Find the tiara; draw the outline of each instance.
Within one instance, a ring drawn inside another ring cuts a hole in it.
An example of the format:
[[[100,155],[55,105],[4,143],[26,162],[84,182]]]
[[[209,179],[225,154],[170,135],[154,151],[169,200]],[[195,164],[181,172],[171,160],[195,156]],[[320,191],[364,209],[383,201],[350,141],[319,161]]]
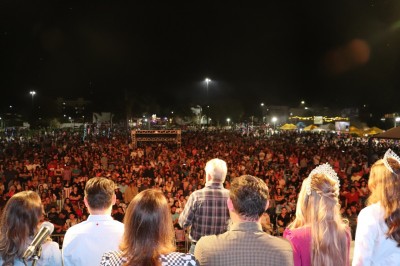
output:
[[[389,157],[395,160],[400,164],[400,157],[396,154],[389,148],[386,152],[383,158],[383,162],[387,169],[393,173],[395,173],[395,172],[392,168],[388,162],[388,159]]]
[[[311,178],[316,174],[323,174],[335,182],[335,186],[339,191],[340,184],[339,179],[336,172],[335,171],[329,164],[330,163],[326,163],[321,165],[320,165],[313,169],[310,173],[308,177],[304,182],[306,182],[305,188],[306,190],[307,195],[311,195]]]

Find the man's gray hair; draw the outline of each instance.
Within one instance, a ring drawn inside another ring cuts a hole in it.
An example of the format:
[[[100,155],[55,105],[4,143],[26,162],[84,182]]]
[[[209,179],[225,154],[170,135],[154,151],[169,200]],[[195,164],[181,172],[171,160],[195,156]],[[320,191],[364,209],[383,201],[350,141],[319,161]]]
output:
[[[218,183],[223,183],[225,180],[227,173],[227,166],[226,162],[220,159],[216,158],[209,161],[208,161],[205,168],[206,176],[210,175],[211,177],[211,182]]]

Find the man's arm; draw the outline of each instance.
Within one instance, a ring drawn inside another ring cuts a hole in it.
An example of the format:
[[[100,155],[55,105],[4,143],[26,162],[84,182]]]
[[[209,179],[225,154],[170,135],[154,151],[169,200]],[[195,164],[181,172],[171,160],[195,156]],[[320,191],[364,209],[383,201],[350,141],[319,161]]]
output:
[[[204,245],[204,240],[201,239],[197,242],[196,247],[194,253],[196,259],[198,264],[202,266],[209,265],[207,260],[208,258],[207,254],[206,253],[205,249],[207,246],[208,245]]]
[[[179,219],[179,225],[184,229],[190,226],[191,225],[195,215],[195,201],[193,193],[189,198],[186,204],[182,213],[180,214]]]

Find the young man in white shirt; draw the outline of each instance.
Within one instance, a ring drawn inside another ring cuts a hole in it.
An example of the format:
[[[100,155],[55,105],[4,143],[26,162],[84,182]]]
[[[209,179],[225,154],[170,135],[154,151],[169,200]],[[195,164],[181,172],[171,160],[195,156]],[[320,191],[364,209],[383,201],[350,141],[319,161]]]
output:
[[[124,231],[124,225],[111,217],[112,206],[115,204],[116,198],[114,191],[116,186],[113,181],[102,177],[96,177],[88,180],[85,187],[85,193],[84,202],[88,209],[90,214],[87,220],[75,225],[68,229],[64,238],[62,250],[63,266],[78,265],[99,265],[103,254],[104,253],[111,250],[117,250]]]

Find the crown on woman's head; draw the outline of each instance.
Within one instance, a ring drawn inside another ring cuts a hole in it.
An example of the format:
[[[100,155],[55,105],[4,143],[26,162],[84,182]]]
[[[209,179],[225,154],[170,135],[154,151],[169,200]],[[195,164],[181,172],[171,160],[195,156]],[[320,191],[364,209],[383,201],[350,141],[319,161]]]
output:
[[[390,149],[388,149],[385,154],[383,158],[383,162],[387,169],[393,173],[395,173],[395,172],[390,165],[388,161],[388,158],[391,158],[397,161],[399,164],[400,166],[400,157],[396,154]]]
[[[326,163],[321,165],[320,165],[313,169],[310,173],[308,177],[304,182],[308,182],[306,184],[306,191],[307,195],[311,195],[311,178],[316,174],[323,174],[335,182],[335,186],[339,191],[340,184],[339,179],[336,172],[335,171],[329,164],[330,163]]]

